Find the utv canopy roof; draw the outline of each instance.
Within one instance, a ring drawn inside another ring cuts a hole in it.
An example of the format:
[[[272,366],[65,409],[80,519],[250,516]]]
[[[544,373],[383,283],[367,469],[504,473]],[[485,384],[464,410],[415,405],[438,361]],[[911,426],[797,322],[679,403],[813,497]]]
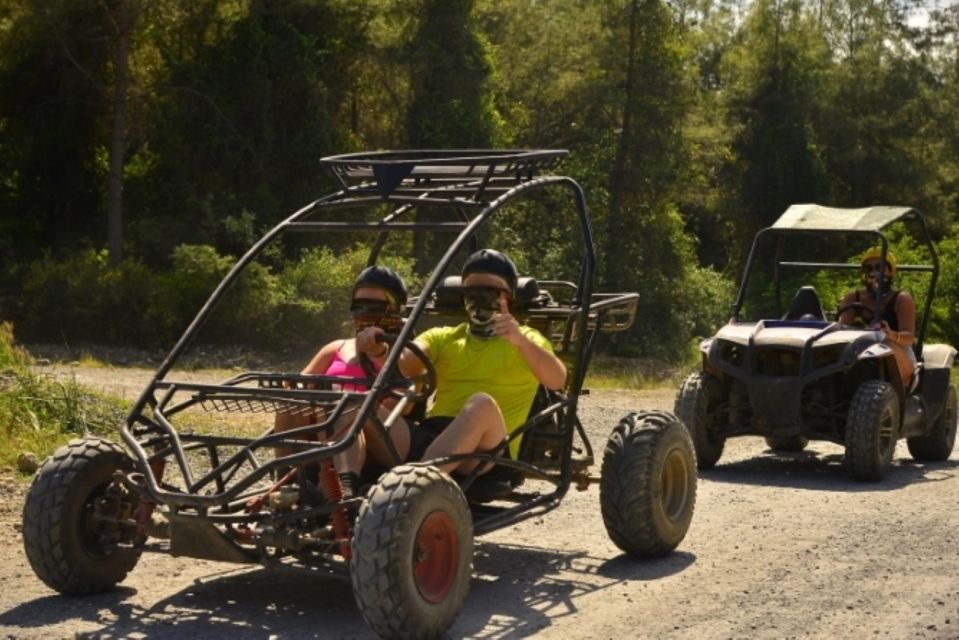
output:
[[[772,226],[773,229],[812,231],[879,231],[895,221],[917,215],[916,211],[910,207],[878,206],[863,208],[834,208],[811,204],[797,204],[789,207]]]

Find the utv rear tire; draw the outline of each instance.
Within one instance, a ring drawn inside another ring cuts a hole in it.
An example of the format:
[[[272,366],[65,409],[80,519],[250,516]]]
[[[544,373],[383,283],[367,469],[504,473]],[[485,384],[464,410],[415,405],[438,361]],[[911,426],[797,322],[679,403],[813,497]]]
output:
[[[134,471],[134,461],[118,446],[102,438],[87,437],[73,440],[59,449],[43,463],[34,478],[25,500],[22,536],[27,557],[35,573],[45,584],[62,594],[76,596],[95,594],[110,590],[123,580],[139,559],[139,552],[129,549],[119,549],[98,539],[103,533],[103,525],[95,520],[93,510],[97,499],[104,496],[116,470]]]
[[[804,450],[809,442],[807,438],[800,436],[768,436],[764,438],[767,446],[775,452],[800,452]]]
[[[355,526],[350,567],[353,590],[358,607],[370,627],[382,638],[434,638],[442,635],[458,615],[468,593],[472,567],[473,537],[471,513],[461,489],[450,476],[431,466],[402,465],[392,469],[373,487],[360,509]]]
[[[625,416],[612,432],[604,452],[600,485],[600,501],[602,517],[611,540],[623,551],[638,557],[660,557],[675,549],[687,533],[694,510],[697,480],[693,444],[687,429],[675,416],[666,412],[642,412]]]
[[[725,437],[718,433],[718,424],[721,414],[718,408],[722,401],[723,390],[719,379],[714,375],[704,372],[696,372],[687,377],[681,387],[674,405],[674,412],[687,428],[694,444],[698,469],[711,469],[719,461],[724,449]]]
[[[930,431],[926,435],[907,439],[907,446],[913,458],[919,461],[943,461],[948,459],[954,447],[957,433],[957,398],[955,386],[950,385],[947,391],[943,409]]]
[[[890,467],[896,443],[896,435],[899,428],[899,404],[896,392],[891,384],[885,381],[871,380],[862,384],[854,394],[848,412],[846,424],[845,460],[854,478],[866,481],[880,481]]]

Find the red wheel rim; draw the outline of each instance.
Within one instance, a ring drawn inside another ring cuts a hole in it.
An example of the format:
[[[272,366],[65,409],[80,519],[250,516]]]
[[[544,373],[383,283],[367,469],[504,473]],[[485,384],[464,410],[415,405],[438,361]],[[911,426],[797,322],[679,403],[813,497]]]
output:
[[[450,516],[443,511],[434,511],[423,521],[417,533],[413,562],[413,576],[420,594],[430,603],[440,603],[450,591],[458,570],[458,538]]]

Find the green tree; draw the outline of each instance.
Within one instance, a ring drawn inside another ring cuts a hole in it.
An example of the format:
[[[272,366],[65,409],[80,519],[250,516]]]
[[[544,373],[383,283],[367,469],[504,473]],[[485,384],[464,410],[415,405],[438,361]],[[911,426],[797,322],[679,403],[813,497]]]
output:
[[[495,144],[497,117],[490,92],[489,78],[492,71],[492,64],[483,40],[477,31],[473,13],[474,0],[424,0],[419,6],[419,19],[413,28],[405,53],[409,62],[410,96],[406,130],[410,147],[423,149],[486,148]],[[418,273],[426,273],[445,246],[445,241],[436,244],[423,234],[417,234],[413,241],[413,252]],[[418,211],[417,216],[421,221],[427,214]]]
[[[826,193],[812,124],[820,88],[817,78],[828,54],[800,3],[794,0],[757,0],[743,28],[740,44],[729,51],[724,59],[727,88],[726,112],[728,125],[733,132],[731,166],[726,169],[732,177],[732,187],[728,195],[727,214],[736,226],[735,243],[744,250],[757,230],[772,223],[791,203],[817,201]]]
[[[103,220],[105,185],[101,150],[104,140],[105,88],[111,54],[109,25],[100,4],[93,0],[54,0],[42,2],[8,2],[0,44],[0,163],[0,190],[0,251],[8,267],[38,255],[43,249],[58,253],[105,239]]]

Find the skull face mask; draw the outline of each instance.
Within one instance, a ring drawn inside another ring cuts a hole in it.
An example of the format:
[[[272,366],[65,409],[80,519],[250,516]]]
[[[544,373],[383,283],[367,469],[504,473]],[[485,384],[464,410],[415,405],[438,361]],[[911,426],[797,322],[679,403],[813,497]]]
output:
[[[463,289],[464,305],[467,312],[469,324],[469,330],[472,335],[481,338],[488,338],[494,336],[493,320],[500,311],[500,293],[505,290],[498,287],[490,286],[468,286]]]
[[[862,281],[865,287],[876,297],[882,297],[890,290],[892,282],[892,274],[887,265],[884,275],[880,273],[880,264],[877,262],[867,262],[862,264]]]

